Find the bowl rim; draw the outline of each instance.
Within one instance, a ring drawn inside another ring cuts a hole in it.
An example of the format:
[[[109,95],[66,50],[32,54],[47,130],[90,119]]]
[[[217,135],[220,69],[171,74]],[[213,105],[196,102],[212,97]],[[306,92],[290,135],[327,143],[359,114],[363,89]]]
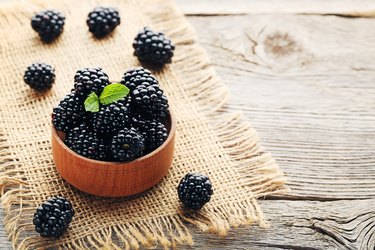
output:
[[[153,151],[141,157],[135,159],[131,161],[127,162],[104,161],[92,159],[82,156],[75,152],[66,145],[60,137],[57,130],[56,129],[53,125],[54,124],[51,125],[52,135],[56,140],[59,145],[69,152],[69,153],[82,160],[96,165],[97,166],[99,165],[104,167],[108,167],[108,164],[122,167],[123,166],[133,165],[133,164],[144,161],[145,160],[152,157],[168,145],[174,136],[176,131],[176,124],[177,122],[174,115],[173,111],[169,108],[168,116],[170,121],[170,127],[167,139],[156,149]]]

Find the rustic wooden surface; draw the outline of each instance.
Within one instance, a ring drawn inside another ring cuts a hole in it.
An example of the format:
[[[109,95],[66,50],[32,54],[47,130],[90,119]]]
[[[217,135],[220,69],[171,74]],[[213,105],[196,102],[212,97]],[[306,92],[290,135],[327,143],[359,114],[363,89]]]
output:
[[[208,52],[219,75],[231,91],[232,97],[226,108],[233,110],[243,110],[252,124],[257,130],[267,150],[272,153],[287,176],[290,192],[286,195],[269,197],[260,203],[271,224],[268,231],[255,226],[232,230],[226,238],[220,240],[217,236],[195,232],[195,249],[301,249],[374,249],[375,245],[375,49],[375,18],[375,1],[323,0],[259,0],[255,1],[235,0],[231,1],[217,0],[206,1],[194,0],[176,0],[197,32],[199,41]],[[0,231],[0,249],[10,249],[3,227]]]

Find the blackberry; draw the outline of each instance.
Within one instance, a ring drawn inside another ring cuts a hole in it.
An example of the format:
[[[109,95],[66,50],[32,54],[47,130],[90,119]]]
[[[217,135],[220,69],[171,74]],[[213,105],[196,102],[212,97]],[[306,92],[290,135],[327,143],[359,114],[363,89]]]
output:
[[[188,173],[180,182],[177,189],[178,191],[178,195],[180,200],[186,208],[197,210],[201,208],[208,202],[209,202],[211,197],[213,193],[212,186],[211,182],[208,177],[198,173]]]
[[[54,40],[63,32],[64,22],[65,18],[63,14],[58,11],[54,10],[46,10],[38,13],[32,18],[31,23],[32,28],[38,33],[42,41],[46,42],[50,42]]]
[[[115,102],[108,105],[101,105],[99,112],[93,114],[92,122],[94,130],[99,133],[104,134],[108,134],[115,133],[129,125],[131,117],[131,110],[130,106],[131,102],[131,97],[127,97]]]
[[[60,131],[66,132],[78,124],[82,123],[85,118],[86,114],[83,103],[84,103],[84,99],[74,91],[64,97],[56,108],[53,109],[52,118],[52,122],[55,128]]]
[[[145,139],[145,148],[147,153],[151,152],[157,148],[164,143],[168,136],[168,132],[164,124],[156,120],[146,120],[139,116],[133,118],[132,121],[133,126],[140,132]]]
[[[36,209],[33,220],[33,224],[35,225],[35,230],[43,237],[53,237],[58,238],[62,236],[66,232],[73,217],[75,213],[69,200],[65,198],[61,197],[53,197],[44,202],[40,207]]]
[[[173,52],[175,48],[171,41],[165,37],[163,33],[159,33],[152,31],[149,27],[144,27],[144,29],[139,32],[135,38],[133,43],[133,47],[135,50],[134,55],[138,57],[141,62],[146,62],[159,65],[162,65],[166,63],[170,63],[173,56]]]
[[[152,85],[154,84],[158,85],[158,82],[154,75],[148,70],[142,67],[136,67],[138,68],[131,69],[124,73],[121,82],[123,84],[126,86],[132,91],[139,85],[144,82],[147,82]]]
[[[133,103],[137,112],[147,118],[152,118],[160,120],[164,120],[166,118],[169,106],[167,97],[163,93],[159,86],[155,84],[149,84],[148,82],[144,82],[136,87],[131,94]]]
[[[98,7],[89,13],[86,22],[89,28],[89,31],[93,33],[95,37],[103,37],[105,36],[114,30],[120,23],[120,17],[118,12],[115,8],[111,8]]]
[[[77,127],[76,127],[67,133],[65,141],[66,145],[75,152],[83,156],[91,159],[102,160],[106,160],[107,158],[108,148],[102,139],[100,139],[98,135],[86,128],[88,127],[84,123]]]
[[[25,83],[29,85],[32,89],[34,89],[38,91],[44,91],[51,88],[55,80],[55,76],[54,69],[53,67],[44,63],[34,63],[29,66],[28,66],[26,72],[25,70],[24,79]]]
[[[144,139],[142,135],[138,133],[136,129],[131,127],[130,129],[125,128],[125,129],[119,131],[118,134],[113,137],[111,144],[111,149],[113,158],[118,161],[130,161],[142,155],[144,150]]]
[[[80,70],[77,71],[74,77],[74,89],[76,93],[86,97],[88,95],[92,92],[95,92],[98,96],[104,88],[106,86],[109,84],[109,80],[108,76],[102,69],[98,67],[99,68],[84,68]]]

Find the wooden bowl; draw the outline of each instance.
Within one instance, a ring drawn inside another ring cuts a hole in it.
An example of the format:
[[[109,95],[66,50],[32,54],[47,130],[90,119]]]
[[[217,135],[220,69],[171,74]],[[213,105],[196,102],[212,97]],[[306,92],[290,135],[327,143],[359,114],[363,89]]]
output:
[[[106,197],[119,197],[128,196],[143,192],[157,184],[167,173],[172,164],[174,150],[176,123],[172,113],[169,113],[166,126],[169,134],[165,142],[159,148],[148,154],[132,161],[124,163],[118,162],[109,162],[94,160],[79,155],[66,146],[63,141],[65,137],[64,133],[58,131],[52,126],[52,149],[53,157],[57,170],[66,181],[80,190],[90,194]]]

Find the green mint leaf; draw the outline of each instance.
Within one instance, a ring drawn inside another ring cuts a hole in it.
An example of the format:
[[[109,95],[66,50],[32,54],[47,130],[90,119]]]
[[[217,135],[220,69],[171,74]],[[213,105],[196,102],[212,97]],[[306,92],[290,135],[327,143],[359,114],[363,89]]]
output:
[[[86,111],[91,112],[98,112],[99,110],[99,99],[95,92],[92,92],[86,99],[84,103],[85,109]]]
[[[127,96],[128,95],[130,90],[124,85],[120,83],[113,83],[111,84],[106,86],[103,90],[99,98],[100,102],[101,103],[106,105],[117,101]]]

